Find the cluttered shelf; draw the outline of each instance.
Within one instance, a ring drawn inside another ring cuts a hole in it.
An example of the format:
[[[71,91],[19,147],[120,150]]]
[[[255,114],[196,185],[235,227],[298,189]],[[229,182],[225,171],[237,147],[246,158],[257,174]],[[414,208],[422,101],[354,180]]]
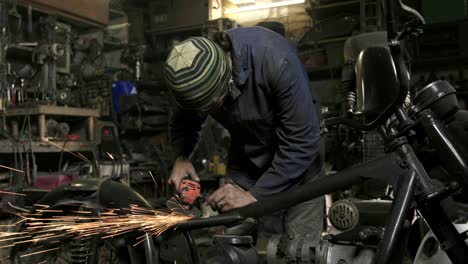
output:
[[[98,109],[70,107],[49,105],[38,105],[25,108],[14,108],[1,111],[0,114],[6,118],[13,119],[31,115],[35,115],[38,117],[36,122],[38,129],[37,137],[41,139],[46,138],[48,125],[47,120],[51,121],[50,116],[55,116],[78,117],[82,119],[86,122],[87,130],[87,136],[89,141],[94,141],[94,119],[100,116],[100,112]],[[17,121],[15,126],[11,123],[12,138],[19,138]],[[67,124],[67,129],[65,130],[69,130],[69,125]],[[64,134],[70,133],[68,131]]]
[[[27,141],[17,143],[7,140],[0,140],[0,153],[5,154],[23,151],[24,149],[31,150],[36,153],[48,153],[68,151],[73,152],[91,152],[96,151],[98,145],[94,142],[88,141],[35,141],[31,142]]]
[[[178,33],[183,32],[196,31],[200,31],[201,33],[202,27],[203,26],[200,22],[199,24],[194,24],[178,26],[172,26],[162,27],[154,29],[150,29],[146,31],[147,34],[162,35]]]
[[[354,0],[350,1],[344,1],[336,3],[324,4],[311,4],[311,8],[306,8],[307,13],[312,17],[319,19],[340,13],[348,13],[359,12],[361,0]]]
[[[36,106],[27,108],[14,108],[5,110],[0,112],[3,116],[12,116],[35,115],[40,114],[53,115],[73,116],[92,117],[100,117],[99,110],[95,109],[85,108],[81,108],[61,106],[41,105]]]
[[[324,9],[340,7],[346,7],[350,5],[357,4],[358,4],[362,1],[360,0],[351,0],[349,1],[343,1],[335,3],[325,4],[314,4],[312,3],[314,9]]]

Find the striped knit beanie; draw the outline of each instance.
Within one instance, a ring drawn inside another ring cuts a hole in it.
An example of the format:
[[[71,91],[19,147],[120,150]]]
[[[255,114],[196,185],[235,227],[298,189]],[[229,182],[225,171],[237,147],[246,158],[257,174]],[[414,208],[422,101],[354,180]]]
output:
[[[214,42],[205,38],[199,37],[192,37],[174,46],[169,55],[164,66],[164,74],[171,91],[177,102],[182,108],[192,110],[205,111],[209,110],[212,105],[213,101],[221,95],[231,76],[231,68],[225,52]]]

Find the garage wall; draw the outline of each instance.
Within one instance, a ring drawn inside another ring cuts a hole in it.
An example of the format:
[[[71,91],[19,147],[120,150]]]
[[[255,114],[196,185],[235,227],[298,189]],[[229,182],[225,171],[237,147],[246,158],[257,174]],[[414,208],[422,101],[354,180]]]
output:
[[[243,26],[252,26],[262,21],[278,21],[284,24],[286,29],[286,36],[295,43],[310,26],[311,22],[311,18],[307,14],[305,9],[309,4],[298,4],[295,5],[265,9],[232,14],[224,14],[224,17],[230,18],[234,20],[239,24]]]

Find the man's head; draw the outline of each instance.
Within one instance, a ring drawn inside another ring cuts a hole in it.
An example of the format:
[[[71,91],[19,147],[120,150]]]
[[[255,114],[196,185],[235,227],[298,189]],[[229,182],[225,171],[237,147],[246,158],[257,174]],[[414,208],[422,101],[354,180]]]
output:
[[[220,99],[226,95],[227,88],[231,75],[231,67],[226,53],[214,42],[205,38],[199,37],[194,37],[186,40],[174,46],[169,55],[164,66],[164,74],[169,87],[177,102],[183,109],[205,112],[209,111],[215,106],[220,104]]]

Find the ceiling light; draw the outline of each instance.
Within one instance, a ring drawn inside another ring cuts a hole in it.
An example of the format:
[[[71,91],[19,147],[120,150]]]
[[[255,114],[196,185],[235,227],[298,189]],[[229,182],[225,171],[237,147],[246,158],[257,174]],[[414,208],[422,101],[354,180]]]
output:
[[[264,4],[259,4],[242,7],[231,9],[227,9],[223,12],[226,14],[230,14],[242,12],[258,10],[284,6],[299,4],[305,3],[305,0],[290,0],[288,1],[283,1],[270,3]]]
[[[237,5],[242,4],[249,4],[254,3],[257,1],[255,0],[229,0],[229,2],[230,2]]]

